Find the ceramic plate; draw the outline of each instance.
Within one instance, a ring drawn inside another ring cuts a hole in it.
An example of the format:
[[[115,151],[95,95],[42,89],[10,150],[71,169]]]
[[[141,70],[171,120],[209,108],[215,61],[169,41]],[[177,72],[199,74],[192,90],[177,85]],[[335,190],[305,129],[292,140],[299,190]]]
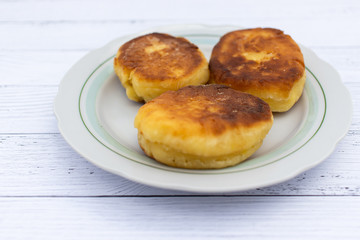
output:
[[[113,59],[120,45],[136,36],[155,31],[185,37],[198,46],[208,59],[213,47],[223,34],[240,27],[191,25],[178,25],[158,28],[137,34],[116,39],[102,48],[89,53],[71,68],[62,81],[55,102],[55,110],[60,131],[71,146],[89,161],[101,168],[137,182],[161,188],[211,193],[245,190],[272,185],[289,179],[317,165],[329,156],[340,139],[345,135],[350,124],[352,111],[350,95],[343,85],[337,72],[328,64],[321,60],[308,48],[301,46],[305,59],[307,79],[302,97],[289,112],[274,114],[274,124],[260,149],[246,161],[235,166],[218,170],[190,170],[168,167],[153,160],[144,155],[137,142],[137,131],[132,125],[138,109],[142,104],[133,102],[127,99],[125,92],[113,70]]]

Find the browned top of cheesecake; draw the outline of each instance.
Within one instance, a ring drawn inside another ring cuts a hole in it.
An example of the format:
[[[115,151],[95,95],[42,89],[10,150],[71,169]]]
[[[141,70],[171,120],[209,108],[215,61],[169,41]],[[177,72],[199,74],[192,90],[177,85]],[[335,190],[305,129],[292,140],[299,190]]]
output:
[[[300,49],[296,43],[290,36],[285,34],[280,30],[269,28],[255,28],[235,31],[225,34],[215,46],[212,53],[209,65],[211,73],[210,81],[214,83],[223,84],[230,86],[235,89],[243,91],[261,89],[267,91],[277,92],[281,95],[287,96],[296,81],[302,78],[305,71],[304,59]]]

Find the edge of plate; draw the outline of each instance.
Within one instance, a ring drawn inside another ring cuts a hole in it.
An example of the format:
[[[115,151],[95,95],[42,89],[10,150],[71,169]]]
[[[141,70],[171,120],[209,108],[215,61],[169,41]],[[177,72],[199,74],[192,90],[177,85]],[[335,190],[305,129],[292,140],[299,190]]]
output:
[[[320,58],[311,49],[307,48],[306,49],[313,57],[318,62],[327,68],[334,75],[332,78],[336,83],[342,96],[349,105],[347,108],[343,108],[346,119],[346,124],[343,124],[341,128],[337,128],[333,133],[329,134],[337,140],[333,141],[331,146],[328,146],[327,151],[324,151],[321,158],[306,165],[299,169],[295,169],[287,174],[287,176],[283,176],[280,178],[274,178],[265,184],[250,186],[242,188],[236,187],[225,187],[221,190],[210,187],[200,189],[195,186],[187,186],[170,183],[148,182],[142,179],[137,178],[125,173],[120,173],[111,169],[101,166],[79,150],[77,143],[70,139],[68,134],[68,130],[64,128],[64,124],[61,113],[62,109],[62,105],[61,101],[65,95],[64,89],[72,75],[78,68],[81,63],[91,56],[95,56],[111,46],[118,43],[120,40],[125,41],[139,35],[156,31],[175,31],[180,28],[186,31],[190,28],[193,30],[200,30],[223,31],[225,32],[234,29],[240,29],[243,27],[225,25],[227,26],[216,25],[216,26],[196,24],[192,25],[168,25],[152,28],[145,31],[117,38],[100,48],[91,51],[81,58],[70,68],[61,81],[58,88],[58,92],[54,100],[53,109],[58,122],[58,127],[60,132],[64,138],[70,145],[77,152],[93,164],[105,170],[124,177],[130,180],[151,186],[165,189],[186,191],[202,193],[218,193],[249,190],[258,187],[264,187],[280,183],[288,180],[324,161],[334,150],[336,146],[347,133],[352,121],[352,109],[353,109],[351,97],[345,86],[342,82],[339,74],[331,65]]]

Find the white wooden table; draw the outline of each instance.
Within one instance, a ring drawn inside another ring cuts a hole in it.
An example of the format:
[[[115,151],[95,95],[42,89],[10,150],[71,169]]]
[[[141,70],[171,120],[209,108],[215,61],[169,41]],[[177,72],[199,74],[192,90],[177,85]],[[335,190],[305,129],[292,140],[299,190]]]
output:
[[[360,48],[360,1],[355,1],[254,1],[165,1],[69,0],[64,1],[2,0],[0,4],[0,239],[237,239],[242,237],[246,239],[360,239]],[[320,57],[334,66],[339,72],[352,97],[354,106],[353,122],[348,133],[335,150],[323,163],[291,180],[274,186],[223,195],[198,195],[190,193],[164,190],[141,185],[101,170],[88,162],[70,147],[59,133],[53,110],[53,102],[59,83],[66,72],[80,57],[117,37],[161,25],[179,23],[232,24],[248,27],[268,26],[282,29],[300,43],[314,50]]]

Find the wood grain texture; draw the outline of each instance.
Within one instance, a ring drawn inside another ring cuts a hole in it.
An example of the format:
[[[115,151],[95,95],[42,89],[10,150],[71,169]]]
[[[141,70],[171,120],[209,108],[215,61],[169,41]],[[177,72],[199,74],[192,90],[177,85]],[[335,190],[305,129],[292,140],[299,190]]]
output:
[[[255,5],[252,1],[239,1],[225,0],[221,2],[217,1],[209,1],[205,0],[170,2],[162,0],[154,0],[150,3],[145,0],[122,1],[110,0],[104,0],[100,2],[96,0],[90,0],[86,1],[78,0],[44,0],[40,1],[32,0],[19,0],[15,1],[3,1],[1,11],[0,21],[9,22],[9,21],[30,23],[33,21],[84,21],[139,20],[146,21],[154,19],[197,19],[242,18],[251,20],[268,19],[285,19],[311,18],[315,20],[322,18],[337,18],[349,16],[342,21],[347,22],[347,18],[351,17],[356,18],[359,10],[356,0],[347,0],[339,2],[335,0],[323,1],[314,1],[308,0],[292,2],[284,0],[262,1]],[[83,7],[84,11],[80,11],[75,7]],[[33,12],[28,10],[33,8]]]
[[[209,1],[203,0],[195,1],[135,0],[131,1],[99,0],[5,0],[0,3],[0,239],[242,239],[360,239],[360,82],[360,2],[355,0],[335,1],[289,1],[285,0],[263,1]],[[53,103],[60,81],[69,68],[89,51],[103,46],[115,38],[161,25],[186,24],[237,25],[247,27],[269,26],[282,29],[300,43],[310,48],[321,58],[332,65],[340,74],[352,97],[354,106],[353,121],[349,131],[330,156],[321,164],[288,181],[272,186],[248,191],[214,195],[205,195],[160,189],[139,184],[101,170],[85,160],[68,145],[58,131],[56,118],[53,113]]]
[[[156,195],[188,195],[193,193],[163,190],[134,183],[123,178],[104,171],[92,165],[71,149],[59,134],[34,134],[30,135],[16,135],[0,136],[0,159],[4,159],[0,163],[0,196],[122,196],[133,195],[137,196]],[[360,195],[360,164],[358,157],[360,153],[359,136],[350,133],[340,143],[332,155],[321,164],[314,168],[301,174],[293,179],[274,186],[243,192],[235,192],[228,195],[326,195]]]
[[[313,239],[358,239],[360,235],[360,202],[358,197],[305,197],[300,197],[157,197],[148,198],[0,198],[1,225],[0,238],[5,239],[21,239],[25,236],[35,239],[179,239]]]
[[[0,32],[7,32],[6,37],[0,38],[0,49],[22,50],[31,49],[47,50],[52,49],[91,49],[96,48],[121,35],[132,33],[152,27],[162,25],[189,23],[212,24],[233,24],[247,27],[268,26],[279,28],[292,35],[294,39],[310,47],[319,46],[358,46],[360,41],[360,35],[353,32],[359,32],[360,26],[358,19],[360,10],[355,1],[330,1],[325,3],[321,1],[309,1],[293,2],[281,0],[268,2],[264,1],[258,4],[254,4],[250,1],[180,1],[173,3],[160,0],[149,2],[144,0],[138,1],[90,1],[4,1],[0,10]],[[81,7],[84,11],[78,11]],[[150,7],[152,11],[147,11]]]
[[[23,86],[19,85],[13,86],[5,86],[0,86],[0,133],[49,133],[58,132],[56,119],[53,110],[53,102],[57,92],[57,87],[51,86]]]
[[[14,50],[16,51],[4,50],[0,52],[0,86],[3,85],[21,85],[26,86],[31,85],[36,86],[49,85],[58,86],[58,85],[65,74],[72,66],[88,52],[87,50],[63,51],[38,51],[34,50],[24,51]]]
[[[90,49],[98,48],[112,40],[123,35],[139,32],[151,28],[163,25],[175,24],[194,23],[194,20],[170,20],[165,21],[161,20],[120,22],[114,21],[102,23],[84,22],[68,22],[37,24],[31,24],[25,27],[24,25],[16,23],[0,24],[0,32],[7,32],[6,37],[0,39],[0,50],[16,50],[25,51],[31,49],[42,50],[67,50]],[[196,21],[197,23],[215,25],[237,25],[247,27],[255,27],[259,26],[266,27],[270,26],[281,29],[292,36],[296,41],[310,47],[357,46],[359,46],[360,39],[359,35],[351,35],[340,24],[338,20],[328,19],[319,19],[315,21],[304,18],[285,21],[281,19],[277,19],[271,20],[266,18],[259,21],[245,21],[234,19],[215,20],[213,19]],[[360,29],[355,20],[354,25],[354,28]],[[299,20],[304,24],[299,27]]]

